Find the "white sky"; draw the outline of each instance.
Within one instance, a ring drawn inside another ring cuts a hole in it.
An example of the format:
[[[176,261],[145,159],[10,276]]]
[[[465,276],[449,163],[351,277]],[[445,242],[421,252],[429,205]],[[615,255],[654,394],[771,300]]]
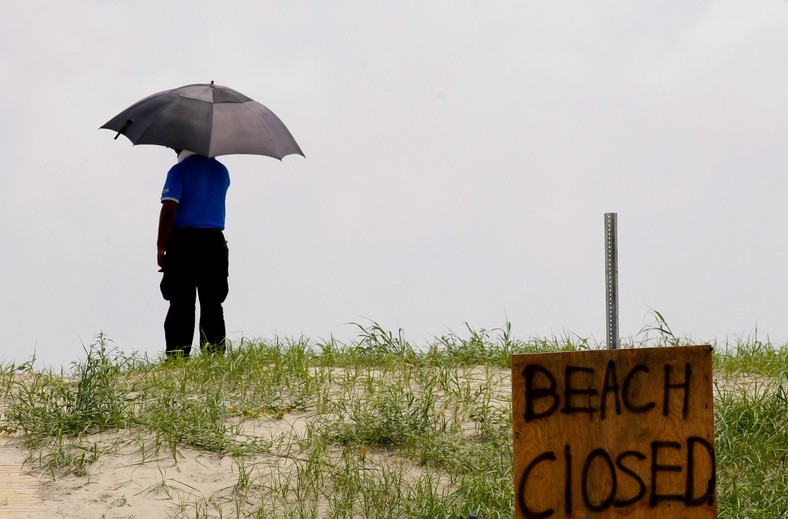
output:
[[[231,292],[225,308],[230,339],[296,337],[352,339],[358,330],[347,323],[374,320],[420,345],[451,331],[466,337],[465,321],[476,329],[501,327],[508,318],[517,338],[571,334],[604,341],[604,212],[618,212],[621,336],[637,335],[655,309],[664,314],[676,334],[704,341],[757,337],[788,342],[788,4],[785,0],[559,1],[273,1],[223,2],[137,0],[133,2],[0,0],[0,157],[0,234],[0,360],[20,362],[34,354],[47,366],[75,361],[99,331],[125,352],[161,353],[166,302],[159,297],[155,247],[160,189],[174,156],[166,148],[139,146],[98,127],[127,106],[152,92],[212,80],[236,89],[271,108],[295,135],[307,158],[225,157],[232,174],[226,233],[231,249]]]

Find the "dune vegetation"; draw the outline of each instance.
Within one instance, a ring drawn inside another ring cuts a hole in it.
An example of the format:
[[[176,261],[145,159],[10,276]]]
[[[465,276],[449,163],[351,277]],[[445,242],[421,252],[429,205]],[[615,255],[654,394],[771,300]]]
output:
[[[514,517],[511,391],[511,357],[514,353],[572,351],[603,347],[573,336],[520,340],[513,337],[509,323],[499,330],[468,330],[463,334],[446,334],[425,347],[414,347],[400,331],[390,332],[373,323],[359,328],[358,338],[347,345],[336,340],[282,339],[243,341],[231,346],[225,356],[199,355],[167,362],[124,353],[100,334],[81,359],[64,372],[35,370],[34,362],[0,367],[0,429],[8,441],[21,443],[29,454],[24,469],[50,481],[87,481],[109,471],[103,464],[122,458],[122,465],[135,468],[128,479],[140,478],[134,490],[120,484],[106,496],[105,517],[148,517],[137,509],[146,498],[166,502],[167,518],[437,518],[476,514],[480,519]],[[714,344],[717,486],[719,518],[788,518],[788,347],[751,340],[728,344]],[[197,472],[216,475],[209,486],[161,468],[185,463],[196,452],[203,461]],[[627,347],[688,344],[672,335],[661,319],[648,338]],[[144,480],[146,468],[156,474]]]

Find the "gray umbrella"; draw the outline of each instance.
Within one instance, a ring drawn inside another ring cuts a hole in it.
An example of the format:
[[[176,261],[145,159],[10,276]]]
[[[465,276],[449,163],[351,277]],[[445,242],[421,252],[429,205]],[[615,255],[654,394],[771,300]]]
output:
[[[117,115],[101,127],[118,132],[115,138],[122,134],[129,138],[133,144],[153,144],[188,150],[209,157],[231,154],[258,154],[280,159],[286,155],[303,153],[289,131],[275,114],[261,104],[232,89],[212,84],[194,84],[160,92],[144,98]]]

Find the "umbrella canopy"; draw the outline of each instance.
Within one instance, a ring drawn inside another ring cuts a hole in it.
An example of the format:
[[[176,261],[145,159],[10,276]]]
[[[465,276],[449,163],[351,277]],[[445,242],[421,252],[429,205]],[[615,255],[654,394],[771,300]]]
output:
[[[253,154],[269,156],[280,159],[286,155],[303,153],[289,131],[275,114],[261,104],[230,88],[218,85],[210,84],[194,84],[156,93],[137,102],[100,127],[118,132],[115,138],[123,134],[134,144],[153,144],[188,150],[200,155],[211,157],[230,154]]]

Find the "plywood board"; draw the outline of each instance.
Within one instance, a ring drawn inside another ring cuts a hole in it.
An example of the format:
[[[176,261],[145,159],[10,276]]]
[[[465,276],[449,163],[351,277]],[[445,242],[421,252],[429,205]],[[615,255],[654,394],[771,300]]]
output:
[[[514,477],[517,519],[547,518],[689,518],[716,518],[716,488],[714,444],[711,346],[681,347],[651,348],[516,355],[512,357],[512,374],[514,441]]]

